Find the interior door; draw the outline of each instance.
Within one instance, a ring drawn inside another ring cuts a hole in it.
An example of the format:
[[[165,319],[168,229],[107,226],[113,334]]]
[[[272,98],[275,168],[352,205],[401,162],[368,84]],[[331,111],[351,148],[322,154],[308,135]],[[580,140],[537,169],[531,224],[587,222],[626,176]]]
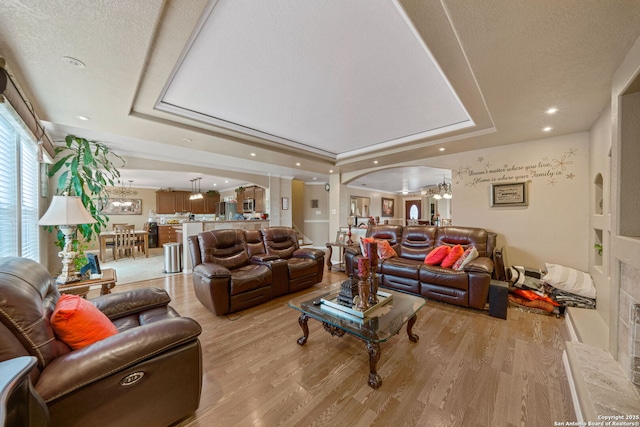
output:
[[[407,225],[409,220],[418,220],[422,218],[421,209],[421,200],[405,200],[405,218]]]

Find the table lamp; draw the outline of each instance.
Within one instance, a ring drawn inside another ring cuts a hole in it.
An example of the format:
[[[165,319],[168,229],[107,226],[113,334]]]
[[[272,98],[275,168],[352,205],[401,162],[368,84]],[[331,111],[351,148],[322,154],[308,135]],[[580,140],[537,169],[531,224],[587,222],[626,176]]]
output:
[[[347,219],[348,227],[348,239],[346,243],[349,245],[352,245],[353,243],[352,238],[352,234],[351,229],[354,224],[354,218],[353,216],[349,216]]]
[[[62,259],[63,266],[61,274],[56,278],[56,283],[63,284],[79,280],[81,276],[77,276],[75,272],[74,261],[77,253],[73,251],[72,241],[78,224],[87,224],[97,222],[86,209],[79,196],[69,196],[65,194],[61,196],[53,196],[52,202],[48,209],[38,222],[39,225],[56,226],[61,230],[65,238],[65,242],[63,250],[57,253]]]

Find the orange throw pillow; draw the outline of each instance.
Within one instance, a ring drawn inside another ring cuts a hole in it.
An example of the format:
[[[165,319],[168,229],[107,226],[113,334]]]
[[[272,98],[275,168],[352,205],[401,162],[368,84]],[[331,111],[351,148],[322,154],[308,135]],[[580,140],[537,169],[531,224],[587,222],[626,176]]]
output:
[[[375,241],[375,239],[370,237],[362,237],[364,238],[360,238],[360,242],[361,252],[364,257],[368,257],[367,248],[367,244],[365,243],[370,243]]]
[[[464,250],[461,245],[456,245],[451,248],[449,253],[441,263],[441,266],[444,267],[451,268],[460,257],[464,254]]]
[[[381,259],[385,259],[398,256],[397,255],[397,254],[388,241],[384,240],[379,240],[377,241],[377,245],[378,257]]]
[[[76,295],[71,295],[63,294],[59,299],[50,320],[53,329],[56,336],[74,350],[79,349],[86,346],[118,333],[117,329],[107,316],[92,304],[86,300]]]
[[[445,245],[437,247],[430,252],[426,257],[424,263],[433,266],[440,265],[442,261],[446,258],[450,251],[450,247]]]

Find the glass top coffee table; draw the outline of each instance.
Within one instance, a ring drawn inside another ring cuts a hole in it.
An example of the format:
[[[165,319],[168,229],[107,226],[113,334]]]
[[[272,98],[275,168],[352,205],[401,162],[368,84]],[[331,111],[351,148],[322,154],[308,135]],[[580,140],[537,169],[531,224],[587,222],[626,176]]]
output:
[[[309,335],[309,329],[307,324],[309,317],[322,322],[324,329],[333,336],[342,337],[346,333],[364,341],[369,354],[370,368],[368,383],[372,388],[377,389],[382,385],[382,380],[377,371],[377,364],[381,356],[380,343],[388,340],[399,332],[406,323],[409,341],[417,342],[419,337],[412,333],[412,328],[417,319],[417,311],[426,304],[423,298],[385,289],[379,290],[379,295],[387,295],[388,301],[371,311],[363,318],[340,310],[326,303],[332,301],[340,290],[340,283],[323,290],[314,292],[291,300],[288,305],[302,313],[298,320],[304,335],[296,341],[301,346],[306,343]]]

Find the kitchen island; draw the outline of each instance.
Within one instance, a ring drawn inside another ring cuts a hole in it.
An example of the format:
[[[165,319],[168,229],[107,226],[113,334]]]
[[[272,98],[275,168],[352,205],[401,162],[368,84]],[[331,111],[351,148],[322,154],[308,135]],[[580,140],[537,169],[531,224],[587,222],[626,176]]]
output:
[[[192,236],[204,231],[227,229],[256,230],[269,226],[269,220],[221,220],[219,221],[190,221],[182,223],[182,239],[181,239],[183,255],[183,273],[191,273],[193,268],[188,245],[188,237]]]

